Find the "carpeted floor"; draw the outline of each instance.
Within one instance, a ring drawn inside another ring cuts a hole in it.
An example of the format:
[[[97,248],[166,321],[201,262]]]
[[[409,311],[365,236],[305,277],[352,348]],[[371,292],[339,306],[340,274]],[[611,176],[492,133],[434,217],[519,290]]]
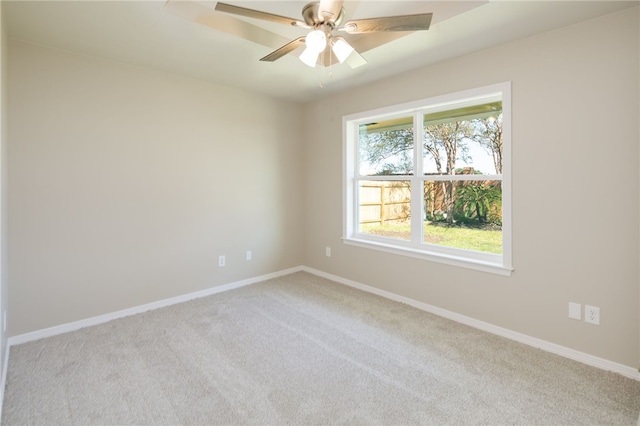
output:
[[[578,363],[302,272],[219,294],[11,348],[2,424],[40,424],[89,425],[96,424],[179,425],[212,424],[295,425],[364,424],[405,425],[410,424],[635,425],[640,411],[640,382]]]

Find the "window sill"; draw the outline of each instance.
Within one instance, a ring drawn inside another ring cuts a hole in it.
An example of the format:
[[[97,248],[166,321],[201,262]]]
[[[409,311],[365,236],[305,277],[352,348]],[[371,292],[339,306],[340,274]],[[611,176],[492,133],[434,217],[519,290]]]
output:
[[[459,267],[506,276],[510,276],[513,270],[512,268],[506,267],[499,263],[446,254],[399,246],[380,242],[354,238],[348,238],[344,237],[343,243],[363,248],[381,251],[398,255],[436,262]]]

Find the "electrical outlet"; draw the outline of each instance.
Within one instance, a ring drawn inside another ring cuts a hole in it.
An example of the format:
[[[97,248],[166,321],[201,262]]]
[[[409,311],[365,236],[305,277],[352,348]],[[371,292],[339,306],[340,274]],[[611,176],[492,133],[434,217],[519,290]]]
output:
[[[581,304],[570,302],[569,303],[569,318],[579,320],[581,320]]]
[[[326,257],[331,257],[331,247],[326,246],[325,251]]]
[[[248,261],[252,260],[252,251],[250,250],[249,249],[246,253],[246,260]]]
[[[222,256],[219,256],[219,263],[218,261],[219,267],[224,267],[226,264],[226,259],[224,255],[220,255]]]
[[[599,325],[600,323],[600,308],[595,306],[585,305],[585,322],[590,323],[595,325]]]

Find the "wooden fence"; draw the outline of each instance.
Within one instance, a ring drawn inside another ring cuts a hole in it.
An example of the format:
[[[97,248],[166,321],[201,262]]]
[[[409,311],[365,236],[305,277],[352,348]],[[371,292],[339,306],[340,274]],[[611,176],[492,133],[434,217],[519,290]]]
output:
[[[411,194],[409,182],[403,181],[367,181],[361,183],[359,193],[359,212],[360,224],[377,224],[381,226],[390,223],[397,223],[409,220],[411,213]],[[424,197],[424,214],[429,218],[433,218],[448,211],[448,207],[444,191],[449,191],[453,194],[459,186],[465,185],[466,181],[428,181],[424,182],[423,192],[420,196]],[[491,206],[494,215],[501,215],[501,203]],[[486,184],[493,185],[500,185],[500,181],[481,181]],[[470,174],[466,168],[462,174]]]
[[[383,182],[371,181],[360,184],[360,191],[359,195],[360,201],[360,224],[369,224],[376,223],[382,226],[389,223],[394,223],[406,221],[410,216],[410,187],[408,182]]]

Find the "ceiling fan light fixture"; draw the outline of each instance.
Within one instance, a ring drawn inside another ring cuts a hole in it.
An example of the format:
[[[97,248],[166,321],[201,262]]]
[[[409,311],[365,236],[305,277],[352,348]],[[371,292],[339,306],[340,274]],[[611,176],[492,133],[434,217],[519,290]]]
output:
[[[339,37],[337,37],[332,39],[332,50],[339,62],[342,63],[350,56],[354,49],[347,41]]]
[[[327,39],[326,35],[324,31],[318,30],[312,30],[305,38],[305,42],[306,48],[303,52],[299,57],[302,62],[311,67],[315,67],[319,56],[321,52],[325,50],[327,45]]]

